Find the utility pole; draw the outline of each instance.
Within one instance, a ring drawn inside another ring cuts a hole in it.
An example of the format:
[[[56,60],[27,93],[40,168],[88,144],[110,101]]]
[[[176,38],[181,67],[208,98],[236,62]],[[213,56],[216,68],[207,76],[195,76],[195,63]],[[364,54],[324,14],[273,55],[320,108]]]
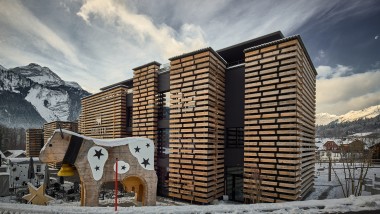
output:
[[[328,151],[328,155],[327,153],[329,159],[329,163],[328,176],[328,181],[331,181],[331,173],[332,169],[331,171],[332,167],[332,162],[331,155],[331,151]]]

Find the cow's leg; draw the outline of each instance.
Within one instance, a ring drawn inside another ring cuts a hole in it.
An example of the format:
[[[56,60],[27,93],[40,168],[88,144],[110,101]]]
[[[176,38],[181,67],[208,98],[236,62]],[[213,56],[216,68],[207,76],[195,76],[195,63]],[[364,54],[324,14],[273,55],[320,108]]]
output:
[[[86,184],[85,183],[84,202],[84,206],[89,206],[91,207],[98,206],[99,202],[99,186],[95,183],[90,182]]]
[[[150,182],[149,181],[147,182],[146,191],[143,191],[146,193],[144,197],[146,198],[144,206],[155,206],[156,204],[157,185],[157,175],[153,171]]]

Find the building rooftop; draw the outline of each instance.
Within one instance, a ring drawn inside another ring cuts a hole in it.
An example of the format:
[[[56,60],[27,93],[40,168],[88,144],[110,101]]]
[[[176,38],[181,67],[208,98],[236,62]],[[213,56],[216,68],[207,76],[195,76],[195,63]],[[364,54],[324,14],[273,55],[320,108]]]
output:
[[[281,31],[277,31],[272,33],[259,37],[246,41],[227,47],[216,51],[223,59],[227,61],[229,67],[230,66],[238,64],[245,62],[244,61],[244,51],[245,49],[260,45],[266,43],[267,43],[284,38],[284,36]]]
[[[244,51],[245,52],[260,49],[269,46],[284,42],[289,41],[295,39],[297,39],[299,42],[301,46],[304,50],[306,56],[315,74],[317,75],[317,72],[310,57],[302,40],[300,36],[298,35],[294,35],[292,36],[288,36],[290,37],[283,38],[265,43],[260,44],[255,46],[253,46],[242,51]]]
[[[102,88],[99,89],[102,91],[104,91],[115,87],[118,86],[122,85],[127,87],[128,88],[133,88],[133,78],[132,78],[119,82],[115,83],[111,85],[106,86]]]

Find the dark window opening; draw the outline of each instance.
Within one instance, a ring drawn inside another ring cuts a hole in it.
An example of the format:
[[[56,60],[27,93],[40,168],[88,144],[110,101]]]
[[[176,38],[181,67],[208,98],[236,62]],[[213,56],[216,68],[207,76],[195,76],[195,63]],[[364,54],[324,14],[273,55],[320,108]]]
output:
[[[170,117],[170,92],[163,92],[158,94],[158,104],[157,102],[158,108],[158,118],[159,120],[164,119],[169,119]]]
[[[244,147],[244,129],[241,127],[235,127],[231,128],[226,128],[226,146],[230,148],[237,148]]]
[[[127,127],[132,127],[132,110],[133,112],[132,108],[133,107],[127,107]]]
[[[169,156],[169,129],[167,128],[161,128],[159,129],[158,130],[158,136],[157,147],[157,151],[158,157],[160,157],[164,158]]]

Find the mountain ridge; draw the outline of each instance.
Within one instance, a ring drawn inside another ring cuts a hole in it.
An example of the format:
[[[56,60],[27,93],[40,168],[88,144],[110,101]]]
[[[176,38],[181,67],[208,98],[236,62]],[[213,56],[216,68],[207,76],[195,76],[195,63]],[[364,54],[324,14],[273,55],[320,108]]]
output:
[[[330,124],[334,122],[336,123],[340,123],[353,122],[362,119],[369,119],[377,117],[380,113],[380,105],[374,105],[376,106],[372,106],[359,110],[352,110],[344,114],[338,116],[338,115],[331,114],[327,113],[322,113],[316,114],[316,125],[326,125]]]
[[[82,97],[90,95],[90,93],[81,88],[79,84],[75,82],[64,81],[60,77],[47,67],[43,67],[35,63],[31,63],[28,65],[7,69],[0,65],[0,96],[4,102],[0,103],[0,123],[8,127],[33,128],[41,127],[44,123],[56,120],[67,121],[73,121],[77,120],[80,113],[81,107],[80,101]],[[11,100],[6,98],[13,98]]]

